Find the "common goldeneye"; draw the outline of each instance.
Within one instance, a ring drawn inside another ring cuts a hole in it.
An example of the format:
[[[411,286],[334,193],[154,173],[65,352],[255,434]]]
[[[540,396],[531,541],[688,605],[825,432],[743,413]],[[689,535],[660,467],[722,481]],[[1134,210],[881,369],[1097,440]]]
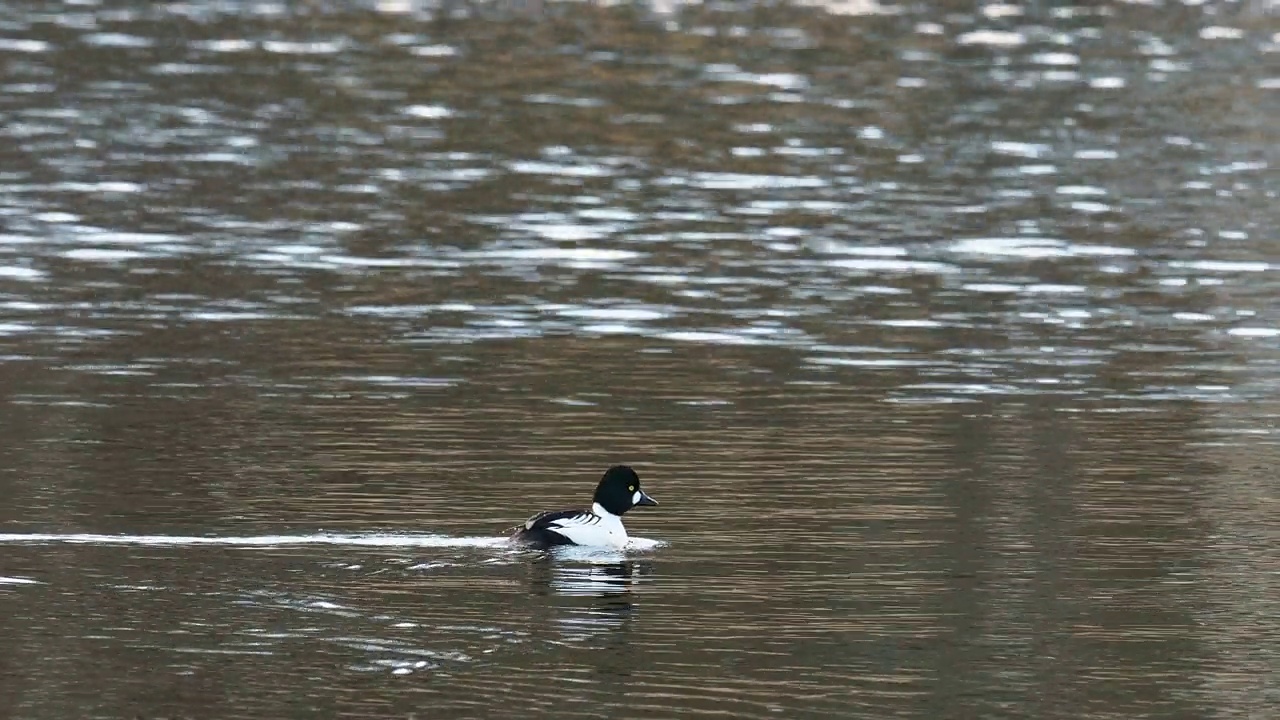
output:
[[[602,546],[620,548],[626,545],[628,537],[620,517],[634,506],[655,506],[659,504],[641,489],[638,474],[628,466],[619,465],[610,468],[605,472],[595,491],[591,508],[544,512],[536,515],[517,528],[512,541],[538,550],[560,545]]]

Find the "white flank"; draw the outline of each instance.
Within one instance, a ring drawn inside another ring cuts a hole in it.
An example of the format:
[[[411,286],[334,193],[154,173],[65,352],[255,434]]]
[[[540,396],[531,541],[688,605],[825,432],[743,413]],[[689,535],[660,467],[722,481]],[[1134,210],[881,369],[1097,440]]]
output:
[[[554,521],[548,525],[549,529],[567,538],[577,545],[622,548],[627,546],[628,537],[620,517],[609,512],[596,502],[592,507],[592,513],[576,515],[569,518]]]

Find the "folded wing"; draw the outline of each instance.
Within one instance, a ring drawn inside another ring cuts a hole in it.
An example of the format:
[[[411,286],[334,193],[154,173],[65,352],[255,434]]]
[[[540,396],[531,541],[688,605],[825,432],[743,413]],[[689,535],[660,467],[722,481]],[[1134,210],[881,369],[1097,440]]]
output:
[[[545,548],[558,545],[589,544],[592,535],[601,532],[598,528],[601,518],[584,509],[576,509],[563,511],[543,512],[529,519],[515,534],[515,540],[534,547]]]
[[[597,525],[602,519],[587,510],[576,509],[556,512],[543,512],[528,520],[525,524],[525,530],[549,529],[554,530]]]

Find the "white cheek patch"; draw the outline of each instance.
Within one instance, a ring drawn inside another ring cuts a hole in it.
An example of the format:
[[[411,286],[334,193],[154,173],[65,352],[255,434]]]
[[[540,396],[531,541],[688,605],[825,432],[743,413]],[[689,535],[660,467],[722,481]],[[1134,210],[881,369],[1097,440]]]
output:
[[[640,491],[636,491],[632,497],[632,504],[634,505],[639,503],[642,497],[642,493]]]

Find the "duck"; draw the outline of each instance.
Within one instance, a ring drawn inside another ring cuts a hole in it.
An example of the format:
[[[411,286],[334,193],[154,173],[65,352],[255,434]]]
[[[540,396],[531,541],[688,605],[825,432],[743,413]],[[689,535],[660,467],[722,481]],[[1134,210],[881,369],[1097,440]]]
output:
[[[633,468],[625,465],[616,465],[606,470],[596,487],[591,508],[540,512],[515,529],[511,539],[516,544],[532,549],[545,549],[564,545],[597,546],[621,549],[626,546],[629,537],[620,517],[636,506],[658,506],[657,502],[641,489],[639,476]]]

